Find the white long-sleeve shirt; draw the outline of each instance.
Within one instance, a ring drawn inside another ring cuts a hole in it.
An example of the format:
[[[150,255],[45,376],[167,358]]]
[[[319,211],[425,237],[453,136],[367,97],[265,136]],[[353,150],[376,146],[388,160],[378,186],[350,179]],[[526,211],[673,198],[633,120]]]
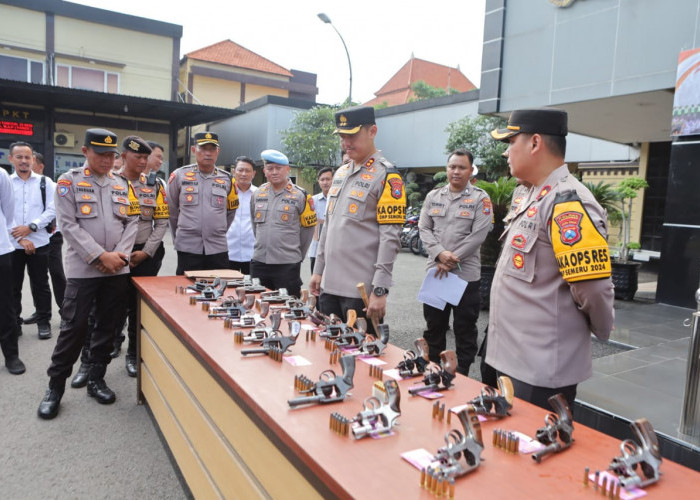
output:
[[[0,256],[14,251],[15,249],[12,243],[12,238],[9,232],[14,224],[14,197],[12,185],[9,175],[4,169],[0,167]]]
[[[25,181],[14,172],[10,177],[14,193],[14,227],[35,223],[38,228],[36,232],[32,232],[25,238],[31,241],[38,248],[48,244],[50,235],[45,228],[55,217],[55,208],[54,201],[55,185],[47,176],[46,181],[46,190],[45,208],[41,195],[40,184],[42,176],[32,172],[29,178]],[[12,241],[15,249],[24,249],[13,237]]]
[[[257,186],[251,185],[247,191],[238,190],[239,206],[235,218],[227,232],[227,240],[229,255],[229,260],[237,262],[248,262],[252,259],[254,248],[255,238],[252,226],[250,203],[253,193],[257,190]]]

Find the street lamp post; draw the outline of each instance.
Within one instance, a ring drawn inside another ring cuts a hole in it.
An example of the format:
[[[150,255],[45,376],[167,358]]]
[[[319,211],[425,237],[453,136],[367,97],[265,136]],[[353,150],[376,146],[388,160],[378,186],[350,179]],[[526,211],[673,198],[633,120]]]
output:
[[[316,14],[320,20],[327,24],[330,24],[340,38],[345,50],[348,62],[349,70],[349,91],[348,104],[352,106],[352,69],[350,57],[348,49],[346,44],[341,34],[332,23],[330,18],[324,13]]]

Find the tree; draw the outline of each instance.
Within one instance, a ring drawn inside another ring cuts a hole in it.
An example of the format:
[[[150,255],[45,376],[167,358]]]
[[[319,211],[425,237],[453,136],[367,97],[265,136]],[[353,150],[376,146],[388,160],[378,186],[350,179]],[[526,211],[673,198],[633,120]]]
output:
[[[492,139],[489,132],[497,128],[505,128],[507,121],[500,117],[481,115],[476,117],[466,117],[454,122],[450,123],[446,129],[449,135],[444,153],[448,154],[457,148],[465,148],[472,152],[480,171],[490,181],[509,174],[507,161],[502,155],[507,147],[506,143]]]
[[[447,90],[437,87],[432,86],[423,81],[424,80],[419,80],[409,85],[414,94],[414,96],[409,99],[410,102],[417,101],[439,97],[447,95]]]
[[[629,258],[630,245],[633,245],[630,241],[631,237],[631,218],[633,201],[637,196],[639,191],[650,187],[644,178],[638,177],[628,177],[620,182],[615,188],[620,201],[620,211],[622,216],[623,238],[620,249],[619,256],[619,261],[624,263],[628,262]],[[635,248],[639,248],[638,244],[634,244]]]
[[[329,166],[334,167],[340,163],[340,145],[337,136],[332,134],[335,129],[334,115],[340,106],[316,106],[308,110],[296,113],[289,128],[281,132],[282,140],[291,163],[304,168],[301,173],[303,179],[312,184],[316,181],[317,167]]]

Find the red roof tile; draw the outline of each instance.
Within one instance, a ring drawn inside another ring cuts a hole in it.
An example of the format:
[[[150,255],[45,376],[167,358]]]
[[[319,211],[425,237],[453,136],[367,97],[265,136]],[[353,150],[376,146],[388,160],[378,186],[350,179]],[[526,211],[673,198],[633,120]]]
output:
[[[477,88],[458,68],[453,68],[413,57],[386,82],[379,91],[375,92],[376,97],[364,104],[369,105],[381,104],[386,101],[389,106],[407,103],[414,94],[410,88],[411,84],[421,80],[434,87],[447,89],[448,87],[462,93]]]
[[[241,46],[230,40],[225,40],[214,44],[191,52],[184,56],[188,58],[216,63],[240,68],[244,68],[279,75],[291,77],[293,76],[291,72],[285,68]]]

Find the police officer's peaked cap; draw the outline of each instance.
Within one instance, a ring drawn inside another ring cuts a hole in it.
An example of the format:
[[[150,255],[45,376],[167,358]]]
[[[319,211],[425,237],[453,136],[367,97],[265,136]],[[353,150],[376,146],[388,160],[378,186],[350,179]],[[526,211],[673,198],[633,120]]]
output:
[[[568,132],[567,122],[569,117],[565,111],[557,109],[551,109],[541,108],[539,109],[531,109],[517,110],[512,112],[509,118],[507,127],[504,129],[496,129],[491,131],[491,135],[495,140],[504,141],[520,133],[534,133],[558,136],[566,136]]]
[[[335,113],[335,117],[336,129],[333,133],[352,134],[356,134],[361,129],[362,125],[371,125],[376,123],[375,120],[374,108],[370,106],[359,106],[341,110]]]
[[[118,151],[118,139],[116,134],[106,129],[93,128],[86,130],[84,146],[89,148],[98,153],[112,152],[117,153]]]
[[[152,152],[152,148],[148,144],[148,143],[139,137],[132,135],[125,138],[122,145],[124,151],[128,151],[140,154],[149,154]]]
[[[213,144],[219,147],[218,135],[214,133],[210,132],[201,132],[196,134],[195,134],[194,138],[195,144],[199,146],[207,144]]]
[[[289,165],[289,161],[287,156],[280,152],[272,149],[262,151],[261,156],[264,161],[281,165]]]

